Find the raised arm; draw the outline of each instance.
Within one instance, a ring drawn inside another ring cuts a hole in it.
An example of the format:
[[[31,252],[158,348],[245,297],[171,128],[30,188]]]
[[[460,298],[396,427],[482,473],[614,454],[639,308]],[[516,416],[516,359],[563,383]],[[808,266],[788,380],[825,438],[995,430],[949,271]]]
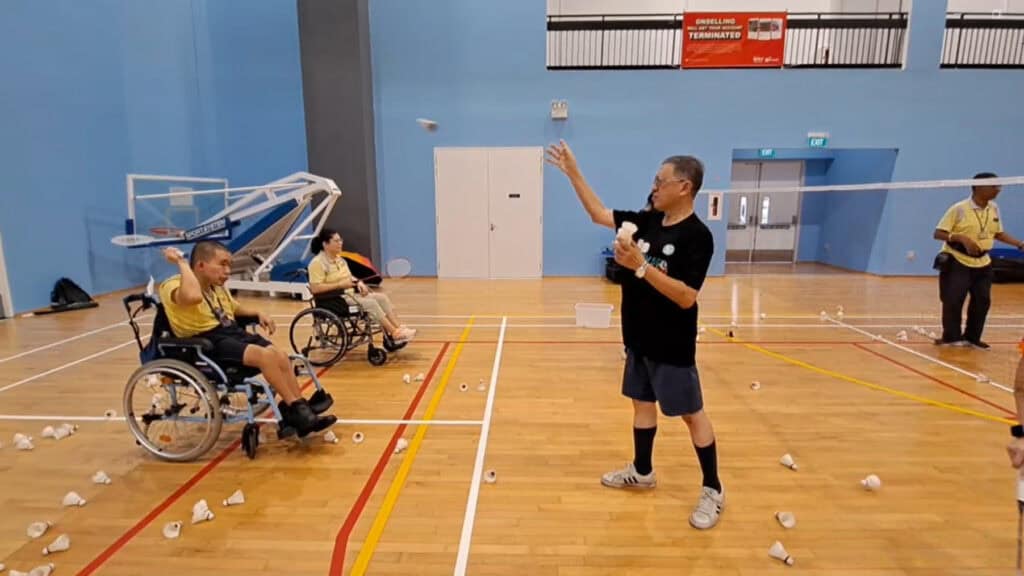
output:
[[[189,265],[188,261],[180,250],[172,247],[167,247],[163,249],[163,254],[166,260],[178,267],[181,279],[179,287],[172,292],[171,297],[176,304],[184,306],[196,305],[202,301],[202,289],[197,278]]]
[[[614,229],[614,221],[612,210],[606,207],[585,179],[578,166],[575,156],[567,144],[562,139],[559,144],[550,146],[547,150],[546,161],[563,172],[568,178],[584,208],[593,222],[599,225]]]

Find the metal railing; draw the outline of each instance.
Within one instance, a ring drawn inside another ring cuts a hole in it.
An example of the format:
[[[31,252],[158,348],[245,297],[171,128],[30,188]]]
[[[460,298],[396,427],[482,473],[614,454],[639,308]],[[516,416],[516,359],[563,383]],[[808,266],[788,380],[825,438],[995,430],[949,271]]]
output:
[[[682,51],[682,14],[656,14],[652,15],[593,15],[547,16],[547,68],[552,70],[579,69],[679,69]],[[907,13],[792,13],[788,15],[784,67],[858,67],[881,68],[902,66],[907,25]]]
[[[1024,68],[1024,14],[982,13],[947,13],[941,64],[942,68]]]

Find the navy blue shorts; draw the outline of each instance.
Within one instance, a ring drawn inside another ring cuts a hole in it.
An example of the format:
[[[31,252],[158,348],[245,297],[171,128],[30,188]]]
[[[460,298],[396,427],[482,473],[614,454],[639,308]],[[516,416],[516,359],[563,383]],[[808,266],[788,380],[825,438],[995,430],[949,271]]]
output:
[[[663,414],[671,417],[693,414],[703,409],[703,402],[699,376],[696,366],[678,366],[649,360],[627,349],[622,388],[623,395],[635,400],[658,403]]]
[[[260,335],[250,332],[236,325],[229,327],[219,327],[199,335],[198,336],[209,340],[213,346],[214,350],[210,355],[211,360],[219,363],[243,365],[244,351],[250,345],[255,345],[261,347],[269,347],[272,343]]]

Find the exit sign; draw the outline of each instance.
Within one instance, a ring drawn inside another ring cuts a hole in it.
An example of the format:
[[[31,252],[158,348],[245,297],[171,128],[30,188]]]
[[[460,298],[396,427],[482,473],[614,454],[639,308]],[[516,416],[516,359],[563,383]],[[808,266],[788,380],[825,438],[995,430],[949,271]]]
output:
[[[829,139],[829,135],[826,133],[808,133],[808,146],[811,148],[823,148],[827,147]]]
[[[774,158],[776,154],[774,148],[760,148],[759,151],[759,158]]]

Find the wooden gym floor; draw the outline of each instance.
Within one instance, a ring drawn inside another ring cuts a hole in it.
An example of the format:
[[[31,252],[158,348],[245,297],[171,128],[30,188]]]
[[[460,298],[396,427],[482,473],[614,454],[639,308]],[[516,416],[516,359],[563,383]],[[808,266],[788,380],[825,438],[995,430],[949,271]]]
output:
[[[984,575],[1012,573],[1016,552],[1015,477],[1003,454],[1012,414],[1012,382],[1022,328],[1019,287],[996,285],[986,336],[993,350],[940,349],[912,331],[915,324],[937,331],[937,288],[935,279],[883,279],[861,274],[807,275],[748,275],[709,279],[700,299],[703,333],[697,353],[706,404],[716,428],[727,505],[718,527],[703,533],[686,522],[698,494],[700,471],[682,422],[662,418],[653,456],[661,484],[649,493],[622,492],[601,487],[599,476],[632,458],[630,407],[620,395],[621,347],[616,317],[611,329],[575,329],[573,303],[618,301],[618,288],[598,278],[511,282],[408,280],[387,283],[405,321],[420,328],[419,339],[383,367],[371,367],[360,348],[321,377],[334,396],[339,443],[278,441],[266,430],[256,460],[249,461],[238,447],[239,426],[225,427],[219,442],[201,461],[181,465],[159,462],[136,446],[122,420],[103,421],[104,410],[119,409],[125,381],[138,362],[118,295],[103,296],[98,309],[0,322],[0,562],[21,571],[52,560],[59,574],[145,574],[454,574],[598,575],[607,574],[767,575],[794,572],[817,576]],[[302,302],[254,298],[254,302],[279,316],[275,342],[287,348],[287,326]],[[39,437],[44,425],[79,423],[77,435],[58,441]],[[204,497],[217,516],[209,523],[190,525],[191,506]],[[44,557],[40,549],[64,532],[71,536],[71,550]],[[796,560],[791,568],[768,556],[768,548],[779,539]],[[55,522],[40,540],[28,540],[24,528],[37,519]],[[11,439],[17,431],[36,437],[34,451],[15,451]],[[164,540],[160,528],[174,519],[185,522],[180,539]],[[83,508],[61,508],[61,498],[72,489],[89,501]],[[797,527],[785,531],[772,516],[782,510],[796,514]],[[246,504],[225,509],[220,502],[238,488],[245,492]],[[870,473],[882,478],[880,492],[863,491],[859,481]],[[113,477],[112,485],[93,485],[89,478],[100,468]],[[839,304],[846,310],[842,321],[821,321],[820,310],[834,315]],[[408,451],[395,456],[390,448],[399,437],[409,441]],[[778,464],[784,452],[794,455],[799,472]],[[404,384],[401,375],[422,373],[426,380]],[[495,484],[479,480],[490,469],[498,474]],[[896,343],[896,332],[909,330],[910,342]],[[366,435],[361,445],[350,440],[356,430]]]

